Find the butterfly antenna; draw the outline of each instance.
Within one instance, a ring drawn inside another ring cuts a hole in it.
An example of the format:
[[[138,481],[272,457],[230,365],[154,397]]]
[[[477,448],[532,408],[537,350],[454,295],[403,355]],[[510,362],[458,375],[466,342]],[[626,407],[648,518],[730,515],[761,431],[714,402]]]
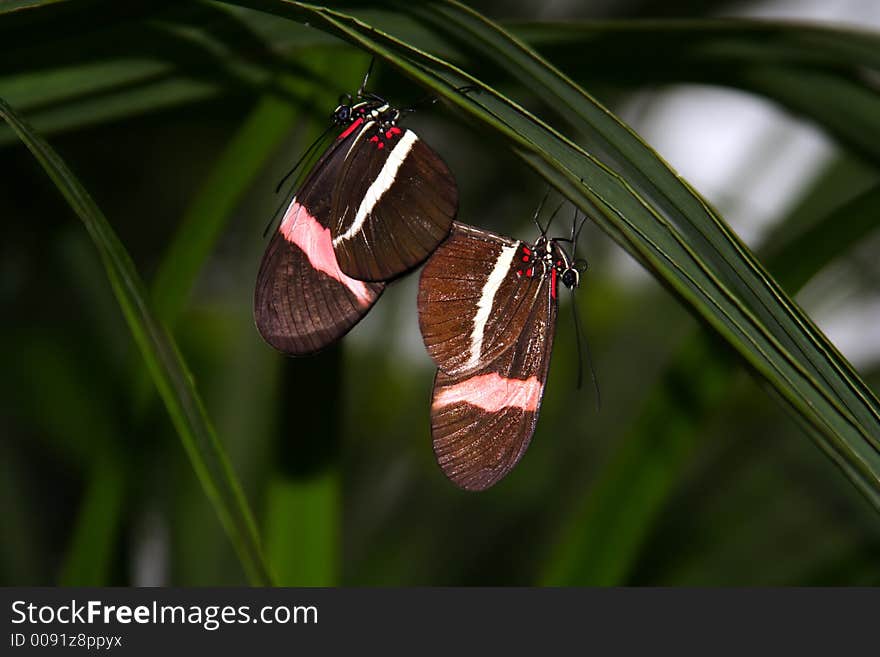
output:
[[[583,357],[581,339],[581,332],[579,314],[577,310],[576,295],[572,291],[572,313],[574,324],[577,349],[577,360],[578,364],[577,371],[577,380],[576,387],[579,391],[582,387],[583,379]]]
[[[277,209],[272,215],[263,232],[263,239],[267,236],[270,231],[301,182],[303,177],[303,173],[308,172],[312,165],[316,151],[316,147],[334,126],[332,125],[327,129],[312,144],[306,151],[291,171],[279,183],[275,190],[276,195],[280,191],[283,184],[304,162],[306,164],[292,184],[288,186],[288,190],[284,195]]]
[[[546,230],[542,226],[539,221],[538,218],[549,195],[551,189],[548,187],[546,192],[536,209],[533,216],[533,221],[538,228],[542,236],[546,234]]]
[[[279,182],[275,189],[275,193],[277,194],[285,183],[297,170],[307,158],[311,155],[314,150],[326,137],[332,128],[337,124],[331,123],[313,142],[306,150],[296,163],[285,175]]]
[[[548,232],[553,220],[563,206],[567,201],[563,200],[552,213],[547,223],[546,229]]]
[[[581,219],[580,223],[577,225],[577,218],[578,210],[576,207],[573,220],[571,240],[572,244],[572,261],[576,261],[576,251],[580,233],[584,226],[587,218],[586,213]]]
[[[284,198],[276,209],[271,216],[270,220],[265,227],[261,237],[266,238],[272,227],[276,222],[279,218],[279,216],[284,210],[286,205],[290,200],[290,194],[284,196]]]
[[[301,181],[301,176],[289,185],[287,191],[283,196],[281,201],[272,215],[263,232],[262,237],[266,238],[274,224],[283,220],[284,211],[291,201]]]
[[[368,81],[371,75],[375,62],[375,55],[371,59],[371,60],[360,87],[357,94],[358,97],[362,97],[364,95]]]
[[[577,389],[580,390],[583,382],[583,365],[585,357],[589,368],[596,396],[596,409],[598,413],[601,409],[601,394],[598,379],[594,366],[590,348],[581,328],[576,295],[574,289],[572,289],[572,307],[576,338],[578,360],[577,383]]]

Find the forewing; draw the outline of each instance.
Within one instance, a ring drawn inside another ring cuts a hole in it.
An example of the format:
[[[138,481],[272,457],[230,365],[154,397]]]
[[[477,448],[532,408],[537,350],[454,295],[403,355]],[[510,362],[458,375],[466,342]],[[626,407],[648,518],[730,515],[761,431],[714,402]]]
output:
[[[354,137],[352,133],[343,133],[318,162],[288,208],[264,255],[257,279],[254,304],[255,321],[259,332],[270,345],[282,352],[297,356],[311,354],[324,348],[343,336],[365,315],[384,289],[383,283],[367,283],[347,277],[340,269],[333,250],[329,225],[330,197],[335,179],[344,161],[345,149]]]
[[[395,127],[382,131],[374,124],[365,129],[348,154],[342,175],[338,179],[334,190],[331,228],[333,233],[333,245],[342,270],[349,275],[360,280],[390,280],[423,262],[448,234],[458,206],[458,191],[453,176],[439,156],[410,130]]]
[[[537,272],[532,261],[530,248],[522,242],[455,222],[449,237],[428,260],[421,274],[418,297],[419,321],[424,343],[431,357],[442,371],[451,376],[460,376],[477,371],[496,359],[518,340],[542,289],[540,263]]]
[[[549,367],[558,304],[549,297],[549,277],[541,285],[541,302],[532,304],[531,311],[515,344],[498,358],[475,373],[453,376],[438,370],[434,384],[431,415],[433,447],[438,463],[445,475],[459,487],[469,490],[483,490],[497,483],[518,463],[529,444],[536,425]]]

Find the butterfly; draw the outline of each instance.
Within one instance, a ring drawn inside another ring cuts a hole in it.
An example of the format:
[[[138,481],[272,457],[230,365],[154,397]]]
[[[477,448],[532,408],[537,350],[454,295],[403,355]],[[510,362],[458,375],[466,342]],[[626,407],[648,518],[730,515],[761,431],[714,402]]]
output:
[[[257,278],[254,300],[255,324],[265,341],[283,353],[300,356],[318,352],[347,333],[372,308],[388,281],[421,264],[448,234],[457,211],[458,191],[454,178],[442,159],[412,131],[398,124],[403,113],[378,96],[364,90],[370,71],[354,98],[345,95],[333,113],[331,127],[339,131],[291,199],[263,257]]]
[[[469,490],[484,490],[501,480],[520,461],[534,433],[544,392],[554,338],[560,287],[576,289],[587,263],[571,258],[562,243],[576,244],[577,232],[573,225],[571,239],[547,238],[545,228],[534,243],[529,244],[455,221],[449,237],[428,260],[421,274],[418,295],[419,322],[424,344],[438,368],[434,381],[431,408],[431,426],[434,454],[444,474],[459,487]]]

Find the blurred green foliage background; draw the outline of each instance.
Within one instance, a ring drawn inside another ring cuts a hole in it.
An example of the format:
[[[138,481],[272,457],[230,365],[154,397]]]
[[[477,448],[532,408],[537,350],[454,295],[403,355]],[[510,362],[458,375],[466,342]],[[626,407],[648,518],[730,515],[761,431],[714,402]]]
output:
[[[342,343],[311,359],[285,359],[261,342],[250,315],[255,274],[265,242],[260,233],[278,204],[274,185],[324,125],[339,93],[355,90],[370,58],[319,31],[266,15],[209,3],[75,2],[46,14],[0,16],[0,93],[54,146],[106,215],[149,287],[155,312],[173,332],[253,511],[278,583],[289,585],[630,584],[691,585],[880,584],[880,525],[877,514],[754,378],[657,283],[624,271],[619,248],[591,224],[580,243],[592,266],[583,279],[578,301],[603,391],[599,413],[589,388],[575,389],[576,353],[569,303],[563,302],[547,393],[533,443],[520,465],[501,484],[482,494],[462,493],[442,477],[431,453],[428,410],[433,369],[420,341],[415,306],[417,275],[393,285],[367,317]],[[88,235],[31,155],[5,127],[0,132],[0,213],[6,233],[0,247],[0,360],[0,584],[211,585],[246,583],[245,576],[151,383]],[[806,115],[835,140],[836,156],[790,204],[756,248],[791,294],[831,264],[837,273],[804,300],[809,311],[831,297],[877,289],[878,172],[876,116],[854,132],[840,116]],[[625,22],[611,24],[581,49],[555,42],[553,24],[515,26],[613,110],[624,108],[634,92],[683,81],[747,88],[788,108],[791,122],[805,120],[795,96],[736,62],[738,54],[717,38],[718,60],[696,71],[669,57],[591,58],[611,44],[663,41],[664,29],[627,43]],[[533,237],[530,215],[545,185],[517,159],[437,104],[406,119],[444,158],[459,180],[461,220],[525,239]],[[558,9],[550,18],[561,27],[574,19],[696,18],[732,8],[733,2],[644,1]],[[370,86],[404,106],[425,92],[380,65]],[[474,3],[489,16],[531,21],[537,12],[529,3]],[[832,256],[811,258],[812,247],[848,231],[855,227]],[[880,372],[875,360],[860,371],[876,393]],[[527,100],[527,89],[504,89]]]

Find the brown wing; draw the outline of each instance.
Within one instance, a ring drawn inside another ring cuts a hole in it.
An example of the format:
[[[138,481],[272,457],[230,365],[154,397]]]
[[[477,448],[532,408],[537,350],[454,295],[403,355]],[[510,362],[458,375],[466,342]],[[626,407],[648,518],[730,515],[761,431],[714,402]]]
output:
[[[475,372],[497,358],[518,340],[541,292],[541,264],[535,268],[529,247],[524,243],[456,222],[449,237],[434,253],[422,271],[418,296],[419,322],[425,346],[438,367],[448,375],[457,376]]]
[[[346,276],[340,269],[333,250],[329,226],[330,198],[335,180],[344,162],[346,148],[356,136],[350,133],[334,143],[317,163],[287,210],[263,257],[257,279],[254,303],[255,323],[261,335],[271,346],[287,354],[299,356],[317,352],[343,336],[365,315],[384,289],[382,283],[365,283]]]
[[[439,156],[410,130],[393,127],[383,132],[373,125],[364,130],[348,154],[343,173],[338,180],[334,189],[331,227],[334,247],[341,269],[349,275],[360,280],[389,280],[420,264],[447,235],[457,210],[458,192],[453,176]]]
[[[469,490],[483,490],[497,483],[518,463],[529,444],[536,425],[550,362],[558,303],[550,298],[549,278],[544,278],[539,293],[513,346],[478,371],[455,377],[438,370],[434,384],[431,415],[433,447],[438,463],[445,475],[459,487]]]

